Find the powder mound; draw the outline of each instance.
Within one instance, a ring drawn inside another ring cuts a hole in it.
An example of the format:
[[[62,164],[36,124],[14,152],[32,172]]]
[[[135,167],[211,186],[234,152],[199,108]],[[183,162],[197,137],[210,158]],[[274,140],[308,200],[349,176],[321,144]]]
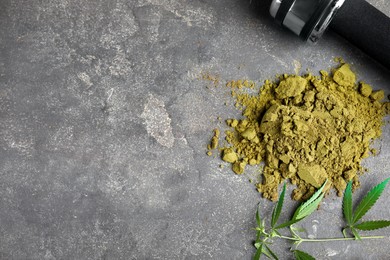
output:
[[[321,76],[314,76],[310,74],[304,76],[290,75],[282,75],[277,82],[268,81],[262,86],[258,95],[250,95],[241,89],[233,88],[232,95],[236,101],[236,107],[242,108],[244,119],[230,119],[226,121],[231,130],[225,131],[227,146],[221,148],[222,159],[231,164],[234,172],[242,175],[247,165],[256,165],[264,162],[262,182],[255,185],[265,198],[275,201],[278,199],[278,185],[288,179],[297,187],[293,193],[293,200],[308,199],[314,192],[320,186],[328,179],[326,190],[335,189],[340,197],[348,181],[353,180],[354,189],[360,186],[359,177],[363,172],[360,161],[370,155],[370,142],[381,135],[381,129],[384,115],[388,112],[389,103],[379,103],[384,97],[384,91],[373,91],[371,86],[365,83],[356,84],[356,76],[351,70],[349,64],[343,64],[331,74],[325,71],[321,71]]]

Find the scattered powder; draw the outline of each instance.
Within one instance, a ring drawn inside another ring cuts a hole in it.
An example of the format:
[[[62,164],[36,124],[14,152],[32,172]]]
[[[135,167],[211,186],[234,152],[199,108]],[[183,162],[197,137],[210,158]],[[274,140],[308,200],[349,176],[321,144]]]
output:
[[[225,85],[228,87],[236,88],[241,89],[245,87],[246,88],[254,88],[255,86],[255,82],[247,80],[240,80],[234,81],[234,80],[229,82]]]
[[[215,87],[218,86],[220,79],[221,78],[217,75],[212,75],[208,73],[203,72],[201,76],[201,79],[211,82]]]
[[[381,135],[381,128],[384,123],[383,118],[389,111],[390,102],[381,102],[385,96],[383,91],[373,91],[371,86],[363,82],[356,83],[356,75],[351,70],[349,64],[342,64],[330,73],[326,71],[320,71],[321,76],[314,76],[310,74],[304,76],[292,75],[283,75],[275,82],[267,80],[260,90],[259,95],[251,95],[246,93],[245,88],[254,88],[254,83],[250,81],[229,81],[227,86],[232,88],[232,95],[235,99],[237,107],[243,110],[243,119],[229,119],[225,121],[231,129],[225,132],[225,138],[227,145],[219,148],[223,160],[231,164],[233,171],[237,174],[243,174],[247,165],[257,165],[264,161],[262,182],[256,184],[258,190],[266,198],[276,202],[278,198],[278,185],[288,179],[297,187],[293,192],[293,199],[297,200],[306,199],[328,179],[327,191],[334,188],[340,197],[348,181],[353,180],[354,189],[360,186],[359,177],[363,172],[361,161],[370,155],[370,143]],[[210,154],[212,150],[218,148],[219,130],[215,128],[213,137],[208,147]]]

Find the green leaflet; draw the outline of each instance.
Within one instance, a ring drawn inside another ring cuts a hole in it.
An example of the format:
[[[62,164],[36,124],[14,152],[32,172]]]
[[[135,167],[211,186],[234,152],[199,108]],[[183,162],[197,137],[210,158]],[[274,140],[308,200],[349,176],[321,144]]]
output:
[[[315,193],[313,194],[311,198],[300,206],[298,208],[295,212],[293,218],[299,220],[304,218],[310,215],[318,206],[322,199],[324,195],[324,193],[322,192],[327,182],[327,180],[326,180],[319,190]]]
[[[259,212],[259,206],[256,212],[256,220],[258,227],[261,227],[261,220]]]
[[[278,260],[278,258],[274,252],[266,245],[265,246],[269,253],[272,257],[273,259]]]
[[[290,226],[300,221],[302,219],[295,219],[291,220],[279,225],[276,227],[275,228],[275,229],[279,229]]]
[[[292,219],[282,224],[278,225],[275,229],[278,229],[290,226],[291,225],[296,223],[304,218],[308,216],[317,209],[318,206],[322,199],[324,195],[322,192],[327,182],[327,180],[326,180],[319,190],[315,193],[312,196],[309,200],[299,206],[295,212]]]
[[[362,222],[354,226],[357,229],[363,230],[367,231],[372,230],[383,228],[389,226],[390,226],[390,221],[386,220],[379,220],[377,221],[370,221]]]
[[[272,258],[271,253],[270,255],[269,251],[265,248],[262,249],[262,254],[263,254],[269,258]]]
[[[352,225],[352,219],[353,215],[352,210],[352,182],[351,180],[348,184],[344,193],[343,204],[343,210],[344,216],[348,224],[348,225]]]
[[[294,256],[296,260],[315,260],[315,258],[307,253],[299,250],[293,250]]]
[[[259,244],[261,245],[257,248],[256,254],[254,256],[253,260],[260,260],[260,256],[261,258],[263,244]]]
[[[256,240],[257,242],[260,238],[262,234],[262,230],[264,230],[264,221],[265,220],[261,221],[259,209],[259,205],[256,212],[256,217],[257,229],[256,227],[257,233]],[[256,248],[258,248],[257,246]]]
[[[282,192],[280,195],[278,202],[272,213],[271,225],[272,229],[276,224],[278,220],[281,213],[282,208],[283,206],[285,194],[286,188],[286,184],[284,184]]]
[[[308,216],[316,210],[324,195],[324,193],[323,193],[311,203],[306,205],[302,205],[304,206],[298,210],[296,217],[296,219],[298,219],[300,220]]]
[[[390,180],[390,178],[387,178],[386,180],[379,184],[369,191],[357,207],[354,213],[352,223],[355,223],[361,219],[366,213],[375,203],[378,199],[382,193],[387,184]]]

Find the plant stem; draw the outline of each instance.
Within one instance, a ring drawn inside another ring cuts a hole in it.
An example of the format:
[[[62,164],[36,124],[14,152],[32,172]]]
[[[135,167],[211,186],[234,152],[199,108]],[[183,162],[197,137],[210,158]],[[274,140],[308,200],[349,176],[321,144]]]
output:
[[[336,238],[318,239],[308,239],[298,238],[283,236],[277,236],[284,239],[295,241],[308,242],[320,242],[339,241],[343,241],[358,240],[355,238]],[[385,237],[383,236],[363,236],[359,238],[363,239],[381,239]]]

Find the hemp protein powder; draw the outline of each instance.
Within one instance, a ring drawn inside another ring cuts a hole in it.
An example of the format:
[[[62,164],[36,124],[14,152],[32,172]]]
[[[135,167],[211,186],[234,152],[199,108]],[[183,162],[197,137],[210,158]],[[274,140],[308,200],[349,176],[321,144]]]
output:
[[[266,80],[258,95],[251,95],[242,90],[249,87],[253,89],[253,83],[241,80],[228,82],[227,86],[232,88],[232,95],[236,102],[236,107],[243,109],[243,119],[231,119],[225,120],[230,129],[225,132],[225,145],[219,146],[220,132],[217,128],[207,149],[210,156],[213,149],[219,149],[222,159],[232,165],[232,170],[237,174],[243,174],[247,165],[258,165],[263,162],[262,182],[256,184],[257,189],[266,198],[276,202],[278,198],[278,186],[288,178],[295,187],[292,197],[296,200],[307,199],[328,179],[326,190],[335,189],[340,197],[348,181],[353,180],[354,189],[360,186],[359,177],[364,171],[361,165],[361,160],[376,152],[369,147],[373,140],[381,136],[381,128],[384,124],[383,117],[390,111],[390,102],[382,102],[385,96],[383,90],[373,91],[371,86],[363,82],[356,83],[356,75],[351,70],[349,64],[342,64],[330,73],[326,71],[320,71],[321,76],[315,76],[308,74],[304,76],[292,75],[281,75],[277,81]]]

